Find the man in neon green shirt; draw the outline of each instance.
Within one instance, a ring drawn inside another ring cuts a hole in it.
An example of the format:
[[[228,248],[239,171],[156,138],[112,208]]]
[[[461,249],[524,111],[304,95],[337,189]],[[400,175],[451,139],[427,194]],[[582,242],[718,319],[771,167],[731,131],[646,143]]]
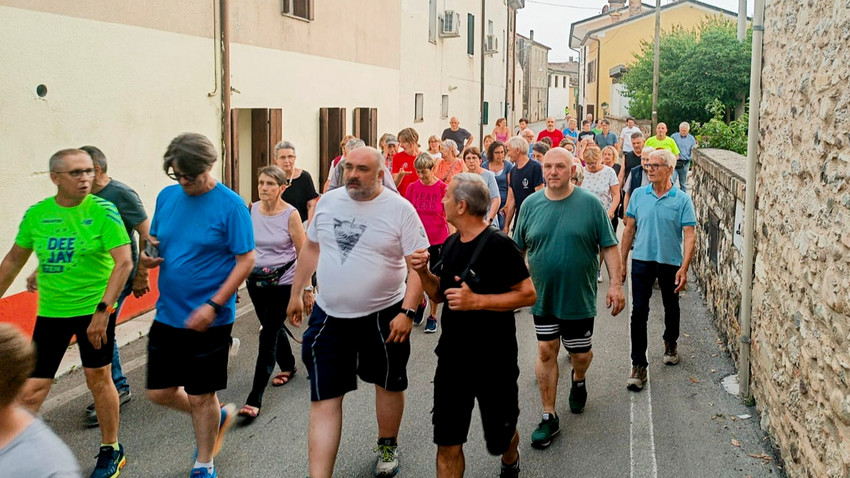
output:
[[[656,136],[653,136],[646,140],[645,145],[658,149],[665,149],[672,152],[678,159],[680,152],[676,143],[671,137],[666,136],[668,129],[666,124],[662,122],[659,122],[656,128]]]
[[[0,264],[0,296],[4,295],[34,250],[39,262],[37,277],[39,287],[38,315],[32,338],[37,350],[35,369],[25,384],[21,397],[22,404],[36,414],[51,388],[54,376],[72,336],[76,334],[87,383],[94,397],[102,435],[102,442],[92,478],[111,478],[117,476],[126,462],[123,447],[117,440],[119,403],[118,394],[111,380],[111,366],[116,316],[114,306],[132,268],[130,241],[117,210],[113,204],[90,194],[94,175],[92,159],[84,150],[68,149],[55,153],[50,159],[50,178],[57,186],[57,194],[34,205],[25,213],[13,246]]]

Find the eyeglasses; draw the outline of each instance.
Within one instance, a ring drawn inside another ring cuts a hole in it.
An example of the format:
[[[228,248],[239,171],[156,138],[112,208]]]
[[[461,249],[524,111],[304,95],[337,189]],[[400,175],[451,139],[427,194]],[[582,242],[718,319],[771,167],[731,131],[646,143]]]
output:
[[[181,179],[185,179],[188,182],[192,182],[196,179],[198,175],[189,175],[177,173],[173,171],[167,173],[167,176],[172,179],[179,182]]]
[[[655,171],[662,167],[666,167],[668,165],[662,164],[649,163],[644,166],[644,170],[648,170],[647,171],[651,170]]]
[[[276,159],[283,160],[288,160],[293,161],[297,158],[296,157],[295,155],[285,155],[281,156],[277,156],[279,157]]]
[[[91,177],[95,176],[95,169],[91,168],[86,169],[77,169],[69,171],[53,171],[53,173],[60,174],[67,174],[71,177],[76,179],[80,178],[84,176],[87,177]]]

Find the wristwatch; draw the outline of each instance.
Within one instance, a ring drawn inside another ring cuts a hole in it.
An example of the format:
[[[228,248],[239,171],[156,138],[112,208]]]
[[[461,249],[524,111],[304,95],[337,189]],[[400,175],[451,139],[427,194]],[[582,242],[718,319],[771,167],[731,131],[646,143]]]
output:
[[[96,309],[97,312],[108,312],[110,315],[115,312],[115,308],[110,305],[106,303],[101,301],[101,302],[97,304]]]
[[[217,314],[221,312],[223,306],[215,302],[211,299],[209,299],[204,303],[211,306]]]
[[[311,285],[307,286],[304,289],[305,292],[310,292],[314,291],[314,287]]]
[[[401,312],[405,314],[408,318],[413,319],[415,318],[416,314],[416,310],[412,309],[402,309]]]

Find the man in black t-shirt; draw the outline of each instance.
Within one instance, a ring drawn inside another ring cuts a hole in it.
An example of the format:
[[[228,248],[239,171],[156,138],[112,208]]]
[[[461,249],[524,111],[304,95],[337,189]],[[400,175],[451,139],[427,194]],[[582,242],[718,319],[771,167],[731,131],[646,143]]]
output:
[[[510,230],[511,224],[515,217],[518,220],[522,203],[531,194],[544,187],[544,182],[541,163],[530,159],[526,154],[528,143],[523,137],[512,137],[506,145],[507,156],[515,166],[510,173],[508,186],[508,194],[504,210],[506,219],[502,229],[507,234]]]
[[[461,152],[464,151],[467,147],[471,146],[474,138],[472,134],[469,131],[459,127],[459,121],[455,116],[450,119],[450,128],[445,129],[442,134],[441,139],[443,141],[450,139],[454,140]]]
[[[464,469],[462,445],[466,442],[475,400],[478,400],[485,440],[489,453],[502,456],[502,476],[519,476],[518,436],[516,425],[519,413],[517,380],[519,375],[515,321],[513,311],[518,308],[535,304],[536,296],[523,256],[513,241],[502,232],[487,225],[483,220],[490,204],[489,191],[483,179],[477,174],[461,173],[452,178],[444,200],[447,218],[458,230],[444,242],[440,258],[433,273],[428,269],[429,256],[426,249],[417,250],[410,260],[432,302],[446,302],[442,316],[442,333],[436,351],[438,361],[434,381],[434,442],[438,445],[437,460],[437,476],[462,476]]]
[[[631,138],[630,138],[633,150],[624,154],[624,164],[619,173],[618,177],[620,184],[620,190],[623,191],[625,180],[629,173],[635,167],[641,165],[641,153],[645,143],[645,139],[642,133],[636,132],[631,134]]]

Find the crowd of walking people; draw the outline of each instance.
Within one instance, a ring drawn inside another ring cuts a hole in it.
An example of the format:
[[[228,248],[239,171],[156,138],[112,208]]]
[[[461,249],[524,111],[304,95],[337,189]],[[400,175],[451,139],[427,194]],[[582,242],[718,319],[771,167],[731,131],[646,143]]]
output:
[[[149,293],[149,270],[158,269],[159,295],[148,341],[146,396],[152,403],[189,415],[197,444],[191,478],[218,477],[214,459],[235,419],[251,420],[260,416],[266,386],[286,386],[299,371],[290,340],[301,342],[301,360],[310,383],[309,477],[331,478],[342,434],[344,396],[357,388],[358,378],[375,386],[377,426],[375,476],[395,476],[400,468],[398,434],[404,413],[411,331],[424,323],[424,333],[439,333],[433,384],[433,433],[438,477],[460,477],[465,471],[464,448],[477,400],[488,453],[500,456],[500,477],[520,476],[517,310],[530,306],[538,345],[535,373],[539,385],[541,421],[529,434],[532,447],[546,449],[561,430],[556,401],[561,344],[569,354],[571,384],[568,402],[570,413],[582,413],[586,405],[598,285],[608,278],[605,302],[613,316],[625,309],[624,284],[631,255],[631,372],[625,385],[638,392],[647,384],[649,299],[657,279],[664,307],[663,364],[678,364],[679,304],[694,250],[695,210],[685,187],[694,141],[685,122],[671,138],[664,123],[647,139],[631,118],[618,136],[606,118],[596,123],[590,115],[580,123],[571,117],[561,131],[552,117],[536,137],[524,118],[513,135],[503,117],[477,148],[473,137],[454,116],[440,136],[430,136],[424,150],[413,127],[381,136],[377,150],[358,138],[344,137],[320,194],[310,173],[296,166],[296,146],[288,140],[274,146],[274,163],[257,171],[258,202],[249,204],[211,174],[219,154],[208,137],[186,133],[171,140],[162,162],[163,173],[176,182],[159,192],[151,220],[134,189],[109,177],[106,155],[94,146],[59,150],[47,162],[56,193],[26,210],[13,245],[0,265],[0,296],[4,295],[34,252],[39,266],[27,281],[28,290],[38,290],[38,316],[30,345],[14,327],[0,325],[0,467],[14,476],[80,476],[80,467],[66,446],[37,417],[72,335],[76,335],[86,379],[95,402],[86,410],[87,424],[100,427],[101,441],[92,478],[116,478],[128,461],[119,437],[119,408],[132,397],[115,340],[116,319],[126,297]],[[229,356],[239,343],[232,335],[238,290],[244,283],[261,327],[253,379],[243,407],[220,403],[216,393],[227,388]],[[51,451],[51,460],[34,460],[46,447]],[[286,325],[305,327],[297,339]],[[624,224],[621,243],[616,233],[620,219]]]

